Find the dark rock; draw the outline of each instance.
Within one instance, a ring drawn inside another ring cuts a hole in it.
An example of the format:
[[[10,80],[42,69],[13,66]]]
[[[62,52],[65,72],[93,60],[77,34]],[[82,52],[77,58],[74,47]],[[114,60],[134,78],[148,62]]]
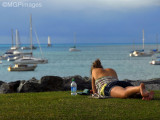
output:
[[[88,77],[82,77],[78,75],[74,75],[76,76],[71,76],[60,78],[62,77],[54,76],[45,76],[40,79],[42,80],[37,80],[37,79],[33,77],[33,78],[27,81],[24,80],[7,83],[2,81],[0,81],[0,93],[7,93],[24,92],[38,92],[51,91],[55,91],[70,90],[70,86],[72,81],[72,78],[74,78],[76,83],[77,83],[77,88],[78,90],[82,90],[88,88],[86,89],[91,89],[91,79]],[[139,83],[144,83],[146,87],[146,89],[151,90],[160,90],[160,78],[153,78],[155,79],[143,80],[130,80],[126,79],[121,81],[125,81],[129,82],[135,86],[137,86],[141,84]]]
[[[129,80],[125,79],[124,81],[125,81],[129,82],[135,86],[139,86],[141,84],[139,83],[144,83],[146,87],[147,90],[160,90],[160,78],[153,78],[155,79],[143,80]]]
[[[16,82],[12,82],[8,83],[11,91],[13,92],[17,92],[17,88],[19,87],[20,83],[20,81],[14,81]]]
[[[6,83],[2,81],[1,83],[2,83],[0,87],[0,93],[16,93],[17,91],[18,86],[19,88],[20,81],[10,82],[11,83]]]
[[[12,93],[12,92],[8,83],[3,83],[0,87],[0,93]]]
[[[22,81],[20,84],[19,89],[18,87],[18,92],[41,92],[41,90],[42,92],[41,87],[38,80],[34,79],[36,80],[32,79],[28,81]]]
[[[0,86],[4,83],[6,82],[0,81]]]
[[[87,89],[91,89],[91,79],[90,81],[88,77],[84,77],[84,78],[78,75],[75,76],[63,77],[64,81],[64,90],[70,90],[71,88],[72,77],[73,78],[74,78],[77,85],[77,89],[80,90],[82,90],[86,88]]]
[[[63,79],[61,77],[55,76],[44,76],[44,78],[43,76],[39,82],[41,86],[42,91],[59,91],[64,89],[63,86],[64,86]]]

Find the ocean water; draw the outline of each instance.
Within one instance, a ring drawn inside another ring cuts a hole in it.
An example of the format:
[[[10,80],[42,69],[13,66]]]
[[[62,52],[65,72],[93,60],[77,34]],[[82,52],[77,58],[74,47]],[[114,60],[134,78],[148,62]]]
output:
[[[8,66],[13,64],[13,62],[9,62],[5,60],[2,60],[3,64],[0,64],[0,80],[7,82],[9,82],[19,80],[28,80],[34,77],[37,79],[39,79],[44,76],[48,75],[65,77],[66,76],[80,75],[84,77],[85,76],[90,76],[90,68],[92,64],[92,62],[98,58],[100,59],[104,68],[113,68],[117,73],[120,80],[126,79],[135,80],[145,80],[153,78],[160,78],[160,65],[150,65],[149,62],[153,57],[129,57],[129,52],[133,49],[133,45],[129,44],[79,44],[78,43],[77,48],[81,50],[80,52],[70,52],[68,51],[70,46],[73,46],[69,44],[56,44],[51,47],[47,47],[47,45],[41,45],[43,53],[42,56],[43,57],[48,59],[48,64],[38,64],[38,67],[34,70],[36,71],[18,72],[8,72],[7,67],[8,69]],[[0,55],[1,55],[7,50],[10,48],[10,45],[0,45]],[[157,46],[152,44],[149,44],[145,45],[145,51],[150,51],[148,50],[153,49]],[[41,57],[40,50],[39,48],[33,51],[33,55],[37,57]],[[143,46],[138,44],[134,46],[134,49],[141,49],[142,47]]]

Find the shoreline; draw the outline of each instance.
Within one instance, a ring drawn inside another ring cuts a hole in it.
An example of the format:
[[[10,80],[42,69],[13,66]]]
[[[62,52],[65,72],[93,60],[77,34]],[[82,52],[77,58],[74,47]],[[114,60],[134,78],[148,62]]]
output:
[[[70,90],[70,86],[72,79],[73,78],[74,78],[76,83],[77,83],[77,88],[78,90],[82,90],[86,88],[89,89],[91,89],[91,81],[89,77],[83,77],[79,75],[76,75],[74,76],[61,77],[57,76],[44,76],[39,80],[38,80],[35,78],[34,77],[29,80],[19,80],[12,82],[8,82],[0,81],[0,94],[7,93],[17,93],[34,92],[38,92],[55,91],[66,91]],[[160,90],[160,78],[152,78],[154,79],[142,80],[133,80],[125,79],[120,81],[125,81],[129,82],[135,86],[139,85],[143,82],[145,85],[147,90]]]

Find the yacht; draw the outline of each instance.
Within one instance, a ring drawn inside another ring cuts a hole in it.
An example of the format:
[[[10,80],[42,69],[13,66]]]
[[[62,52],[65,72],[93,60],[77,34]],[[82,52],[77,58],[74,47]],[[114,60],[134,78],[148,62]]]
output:
[[[78,51],[82,51],[76,48],[76,33],[74,33],[74,46],[69,48],[69,51],[71,52]]]
[[[13,63],[18,64],[43,64],[48,63],[48,60],[46,59],[33,57],[33,55],[29,56],[24,56],[14,61],[16,62]],[[31,54],[32,52],[32,16],[30,16],[30,34],[31,48]],[[38,43],[39,43],[39,40],[36,32],[35,32]],[[40,43],[39,45],[41,52],[42,55],[42,51],[40,45]]]
[[[68,51],[72,52],[77,51],[81,51],[75,47],[77,46],[74,46],[68,49],[70,50]]]
[[[48,60],[46,59],[41,58],[37,58],[30,56],[23,56],[23,57],[18,59],[13,62],[16,64],[43,64],[48,63]]]
[[[153,52],[147,52],[149,53],[145,52],[144,51],[144,30],[142,31],[143,35],[143,40],[142,38],[143,42],[143,49],[141,50],[136,50],[132,51],[129,55],[131,57],[149,57],[153,55],[155,53]]]
[[[37,47],[32,45],[33,46],[28,47],[28,46],[21,47],[22,50],[28,50],[33,49],[37,49]]]
[[[10,66],[8,67],[8,71],[34,71],[37,66],[36,64],[34,65],[29,65],[25,64],[21,65],[22,64],[15,64],[14,66]]]
[[[151,59],[153,60],[149,62],[150,64],[155,65],[160,65],[160,58],[156,58],[158,59]]]

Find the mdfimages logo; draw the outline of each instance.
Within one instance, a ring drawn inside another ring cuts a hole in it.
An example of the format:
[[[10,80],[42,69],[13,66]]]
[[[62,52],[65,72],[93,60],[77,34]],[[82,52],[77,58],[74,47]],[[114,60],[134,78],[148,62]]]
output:
[[[38,8],[42,7],[42,3],[40,2],[35,2],[31,1],[27,0],[29,1],[25,0],[14,0],[16,1],[12,0],[8,1],[3,1],[1,0],[1,4],[3,8],[4,7],[7,8],[5,7],[14,8]]]

